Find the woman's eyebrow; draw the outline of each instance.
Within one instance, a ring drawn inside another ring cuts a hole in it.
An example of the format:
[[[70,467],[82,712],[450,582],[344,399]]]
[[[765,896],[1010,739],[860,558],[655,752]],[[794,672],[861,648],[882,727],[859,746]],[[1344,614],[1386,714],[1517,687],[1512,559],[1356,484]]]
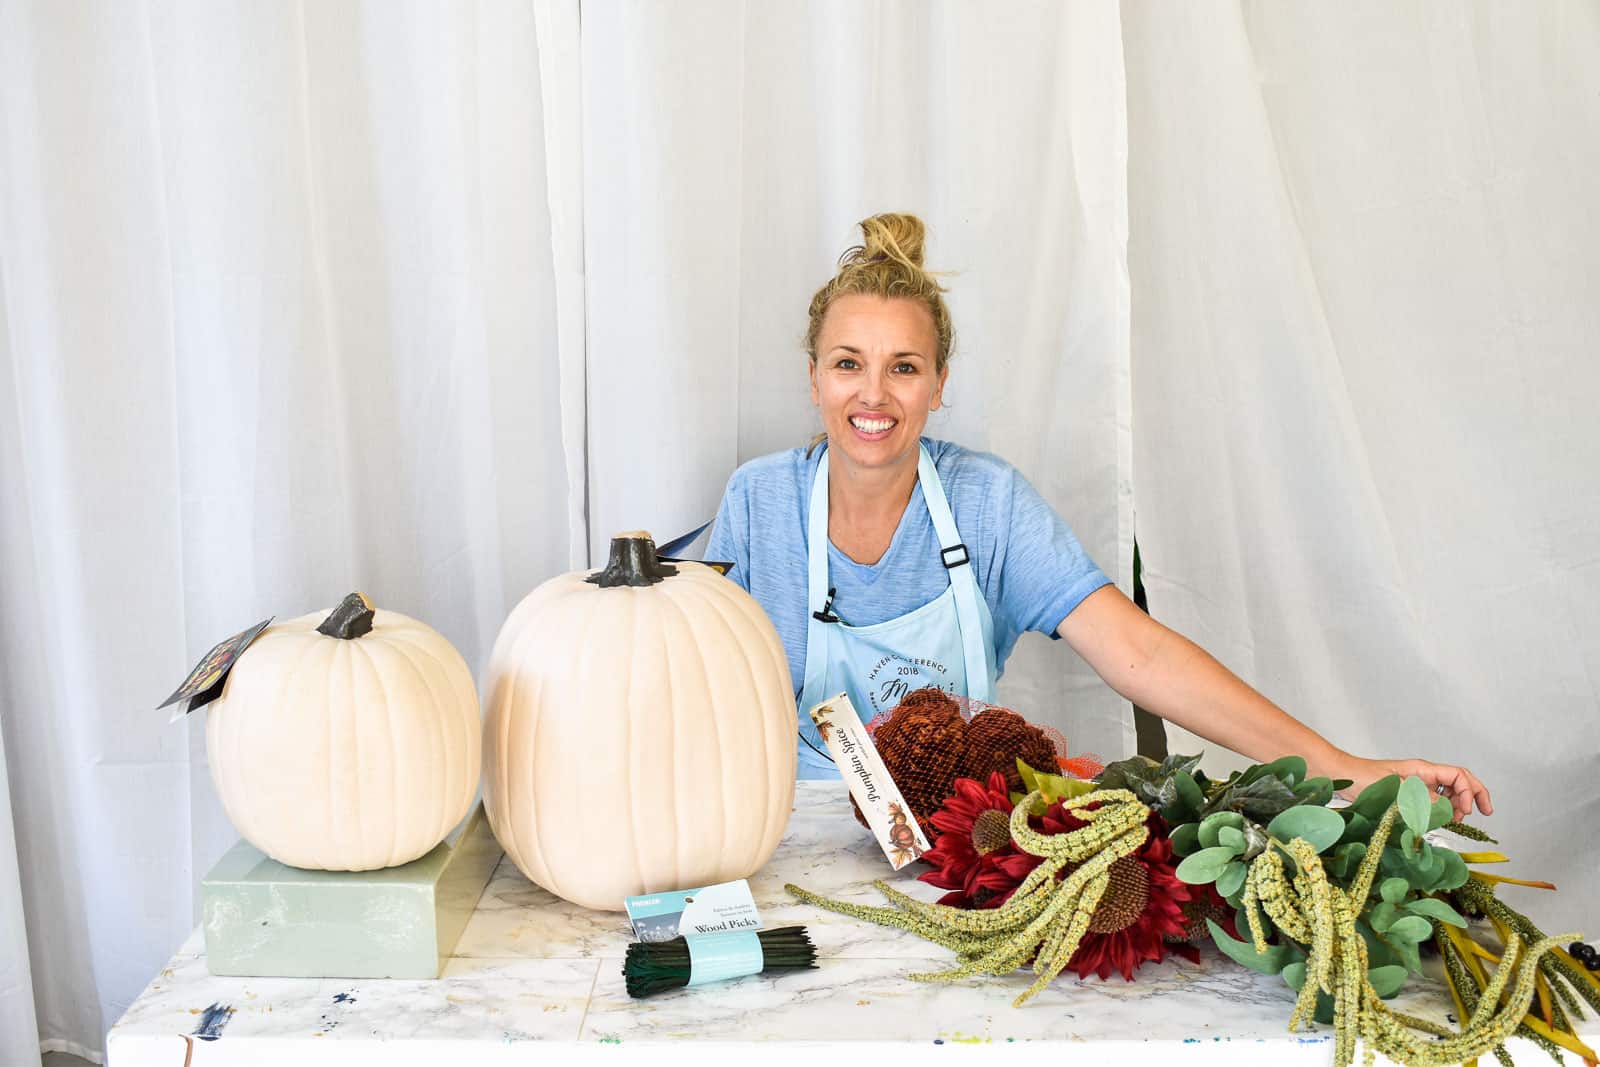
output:
[[[892,358],[899,359],[910,357],[920,359],[927,359],[923,353],[913,350],[908,350],[895,353]],[[861,355],[860,350],[850,345],[835,345],[828,352],[847,352],[854,355]]]

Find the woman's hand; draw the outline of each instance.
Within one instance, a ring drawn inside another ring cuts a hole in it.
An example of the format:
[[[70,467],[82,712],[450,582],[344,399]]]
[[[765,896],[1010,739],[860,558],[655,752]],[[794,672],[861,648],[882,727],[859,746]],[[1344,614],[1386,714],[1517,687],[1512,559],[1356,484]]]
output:
[[[1488,789],[1466,768],[1416,759],[1389,760],[1352,758],[1350,764],[1343,768],[1338,776],[1353,779],[1354,785],[1340,793],[1352,799],[1366,786],[1391,774],[1396,774],[1403,778],[1416,775],[1435,793],[1449,797],[1453,806],[1455,819],[1459,820],[1471,814],[1475,803],[1483,815],[1493,814]]]

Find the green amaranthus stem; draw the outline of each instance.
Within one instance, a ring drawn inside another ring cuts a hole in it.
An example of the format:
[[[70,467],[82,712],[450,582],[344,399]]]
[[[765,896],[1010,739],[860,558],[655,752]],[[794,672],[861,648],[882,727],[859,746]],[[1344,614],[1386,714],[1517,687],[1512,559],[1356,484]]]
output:
[[[878,924],[899,927],[956,951],[964,962],[946,971],[911,974],[912,980],[950,982],[980,974],[1006,975],[1033,958],[1036,981],[1012,1003],[1021,1006],[1064,970],[1087,931],[1090,920],[1108,885],[1108,869],[1120,858],[1135,854],[1149,837],[1145,823],[1151,811],[1127,790],[1098,790],[1061,803],[1089,825],[1057,836],[1040,834],[1028,825],[1029,810],[1043,794],[1034,790],[1012,810],[1009,833],[1019,848],[1042,859],[1004,905],[997,909],[969,910],[922,902],[875,882],[892,906],[878,907],[831,900],[792,884],[785,887],[794,897],[822,908]],[[1063,881],[1055,877],[1070,865],[1077,865]]]

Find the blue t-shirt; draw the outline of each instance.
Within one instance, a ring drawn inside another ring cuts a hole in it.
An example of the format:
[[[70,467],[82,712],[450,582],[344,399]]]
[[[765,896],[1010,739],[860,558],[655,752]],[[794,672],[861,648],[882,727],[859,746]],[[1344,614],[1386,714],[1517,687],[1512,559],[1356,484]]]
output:
[[[1055,637],[1058,625],[1086,596],[1110,581],[1084,552],[1072,530],[1017,470],[999,456],[924,437],[994,623],[995,661],[1001,671],[1020,634],[1029,629]],[[737,469],[724,492],[704,558],[734,562],[729,577],[752,594],[774,623],[785,648],[796,695],[803,685],[807,630],[807,534],[811,488],[824,445],[807,457],[803,447],[754,459]],[[836,589],[831,610],[848,626],[874,625],[906,614],[942,595],[950,584],[919,481],[884,556],[872,566],[856,563],[829,542],[829,584]]]

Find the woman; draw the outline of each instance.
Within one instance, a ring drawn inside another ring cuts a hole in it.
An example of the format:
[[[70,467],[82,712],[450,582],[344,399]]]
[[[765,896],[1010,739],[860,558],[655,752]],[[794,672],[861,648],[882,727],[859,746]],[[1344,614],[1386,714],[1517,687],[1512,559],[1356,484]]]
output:
[[[1390,773],[1415,774],[1452,801],[1457,816],[1492,810],[1486,788],[1465,768],[1414,759],[1364,759],[1345,753],[1268,701],[1194,644],[1137,609],[1087,557],[1070,530],[1022,476],[1000,458],[920,436],[930,413],[940,407],[953,333],[939,283],[922,268],[924,224],[912,215],[878,215],[861,223],[865,243],[846,252],[837,274],[812,298],[806,343],[813,399],[826,431],[809,447],[763,457],[738,468],[721,502],[706,556],[735,563],[729,575],[761,603],[783,638],[796,691],[802,778],[836,774],[806,713],[813,704],[845,690],[864,719],[893,706],[906,692],[928,685],[992,701],[995,682],[1021,631],[1034,630],[1065,639],[1118,694],[1212,741],[1262,762],[1289,753],[1303,755],[1312,773],[1353,780],[1352,792]]]

